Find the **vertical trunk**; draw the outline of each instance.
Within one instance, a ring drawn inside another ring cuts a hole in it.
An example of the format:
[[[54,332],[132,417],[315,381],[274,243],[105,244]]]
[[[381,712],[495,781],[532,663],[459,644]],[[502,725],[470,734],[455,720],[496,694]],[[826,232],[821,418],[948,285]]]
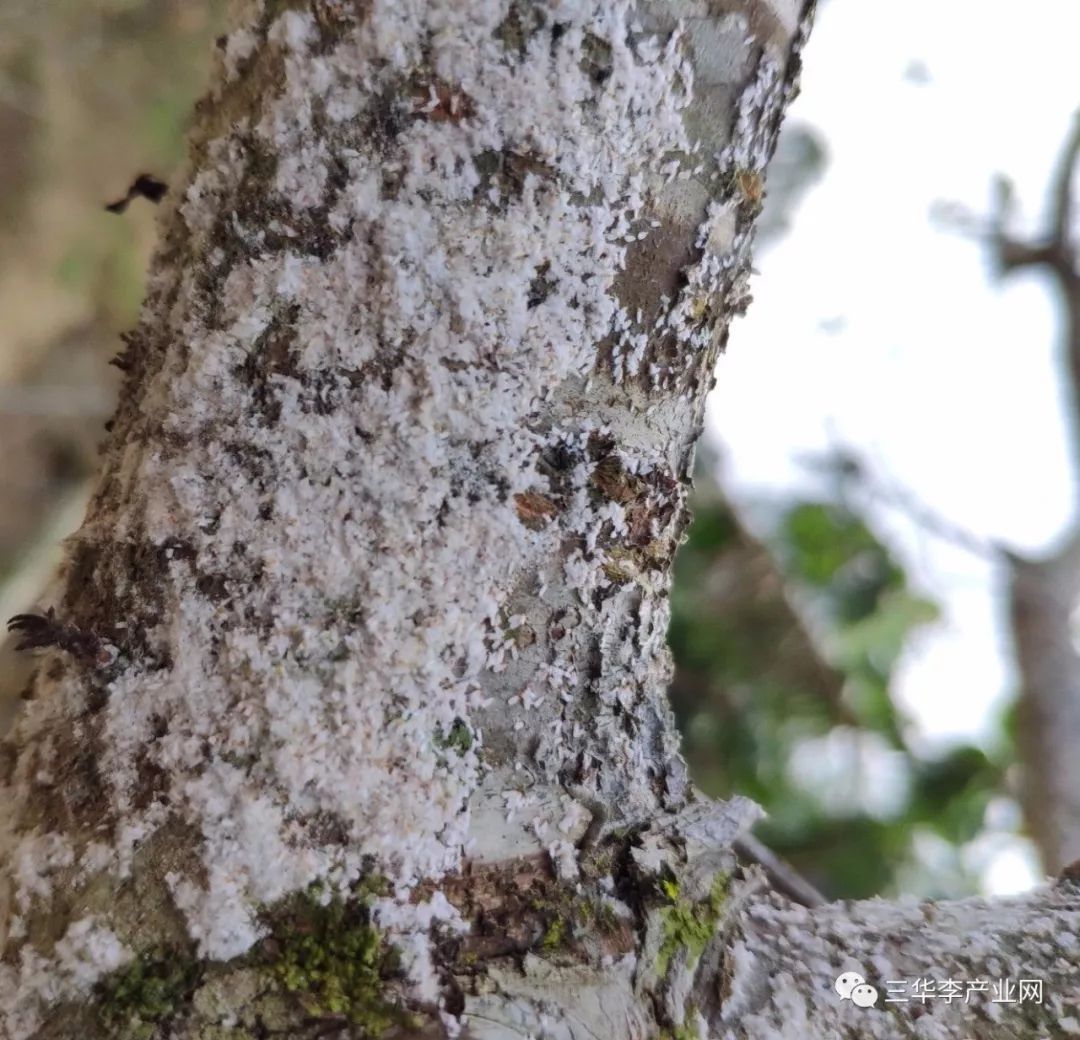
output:
[[[366,3],[314,0],[243,5],[193,138],[191,173],[169,196],[143,314],[120,359],[128,376],[87,520],[70,544],[66,584],[55,615],[23,618],[20,630],[43,654],[32,700],[7,746],[1,1004],[10,1038],[125,1021],[187,1037],[230,1011],[274,999],[277,1028],[300,1030],[385,1016],[388,1029],[408,1007],[433,1029],[463,1011],[462,964],[480,964],[487,979],[469,1028],[522,1015],[531,998],[499,966],[562,927],[579,878],[588,911],[605,907],[614,937],[595,941],[597,957],[628,954],[636,944],[607,902],[613,900],[607,837],[684,810],[690,797],[665,699],[668,565],[685,523],[684,495],[705,397],[731,315],[745,306],[751,224],[809,15],[786,3]],[[337,941],[367,950],[366,973],[348,982],[308,962]],[[638,1002],[625,969],[602,978],[585,972],[644,1031],[656,1013]],[[166,1009],[116,1006],[148,979],[174,996]],[[321,952],[295,948],[297,932],[319,935]],[[740,813],[716,811],[726,834]],[[522,871],[534,895],[521,903]]]
[[[1010,621],[1017,670],[1021,683],[1018,707],[1018,744],[1024,768],[1022,790],[1026,821],[1048,870],[1057,871],[1080,858],[1080,771],[1076,749],[1080,733],[1080,655],[1077,651],[1074,616],[1080,601],[1080,540],[1074,537],[1062,550],[1043,560],[1027,560],[1016,556],[1008,557]]]

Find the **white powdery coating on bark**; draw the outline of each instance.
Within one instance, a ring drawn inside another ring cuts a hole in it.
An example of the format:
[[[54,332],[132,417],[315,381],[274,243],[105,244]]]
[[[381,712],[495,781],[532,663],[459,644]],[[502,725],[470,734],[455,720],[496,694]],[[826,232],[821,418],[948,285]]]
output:
[[[1056,886],[1016,899],[991,902],[977,899],[932,905],[909,897],[893,903],[880,900],[830,905],[815,910],[767,901],[751,907],[744,916],[743,935],[731,946],[727,987],[718,1034],[726,1040],[824,1040],[856,1034],[869,1040],[891,1040],[900,1034],[896,1014],[903,1014],[905,1034],[928,1040],[953,1040],[972,1035],[1002,1037],[1037,1035],[1031,1013],[1047,1033],[1068,1032],[1080,1008],[1080,986],[1075,965],[1080,954],[1080,903],[1075,885]],[[918,1015],[907,1015],[907,1005],[884,1004],[888,981],[952,979],[962,981],[1040,979],[1044,995],[1039,1007],[992,1002],[990,992],[980,1001],[935,999],[918,1005]],[[863,1009],[838,997],[832,983],[844,971],[857,971],[878,989],[882,1004]]]
[[[470,99],[463,121],[414,118],[396,140],[399,186],[392,198],[380,191],[380,159],[358,148],[340,151],[347,178],[326,218],[333,229],[353,228],[325,259],[298,253],[253,253],[231,269],[221,293],[225,322],[209,329],[196,309],[182,306],[191,274],[168,321],[170,336],[185,343],[144,397],[144,414],[191,438],[182,456],[145,452],[131,471],[148,497],[149,538],[189,542],[201,573],[225,572],[240,553],[258,566],[259,577],[222,604],[197,594],[188,562],[173,561],[167,631],[174,666],[151,677],[133,669],[111,686],[103,773],[114,784],[116,809],[134,826],[135,754],[149,742],[154,716],[168,719],[168,732],[153,744],[153,762],[168,775],[173,804],[203,835],[205,880],[172,875],[170,885],[204,956],[236,957],[259,937],[255,909],[319,878],[355,876],[367,854],[402,887],[456,867],[467,835],[466,801],[479,780],[477,750],[449,751],[437,740],[475,706],[478,676],[501,641],[497,619],[511,567],[534,563],[543,541],[517,519],[512,495],[529,487],[542,437],[529,429],[543,399],[569,376],[588,373],[619,309],[611,287],[625,256],[618,236],[643,202],[633,167],[644,157],[687,147],[680,117],[687,71],[670,41],[630,40],[627,4],[616,0],[554,4],[553,15],[565,29],[555,48],[543,33],[519,60],[496,37],[507,3],[376,3],[355,36],[325,54],[309,53],[316,29],[309,15],[287,11],[269,33],[284,59],[285,88],[265,104],[256,131],[279,161],[276,184],[299,220],[321,200],[327,179],[328,145],[313,121],[313,99],[322,99],[324,118],[346,127],[426,59],[437,78]],[[280,418],[267,427],[253,413],[250,388],[235,375],[275,316],[290,308],[299,360],[297,375],[270,376]],[[196,241],[216,227],[224,187],[236,182],[244,156],[225,138],[187,192],[181,212]],[[527,155],[554,171],[553,178],[526,174],[520,194],[494,209],[472,200],[480,178],[473,157],[491,151]],[[582,68],[586,29],[611,45],[612,74],[599,88]],[[275,486],[261,488],[224,442],[229,436],[263,454]],[[389,349],[402,357],[385,381],[347,379]],[[347,852],[302,825],[316,817],[335,820],[347,833]],[[529,292],[542,260],[552,289],[542,308],[529,309]],[[315,372],[334,408],[312,408],[302,378]],[[249,50],[246,37],[225,48],[233,67]],[[236,228],[256,244],[263,228]]]
[[[61,834],[39,834],[35,832],[23,838],[9,854],[13,868],[16,898],[15,906],[21,914],[29,913],[31,900],[35,898],[48,899],[51,894],[53,886],[50,874],[73,864],[75,857],[74,850],[68,840]]]
[[[438,925],[443,931],[461,933],[468,932],[468,925],[442,892],[436,891],[429,900],[418,903],[384,898],[374,901],[371,907],[373,921],[393,943],[401,958],[402,967],[411,985],[414,998],[430,1004],[436,1003],[440,995],[440,980],[432,961],[429,937],[432,927]]]
[[[0,1035],[6,1040],[25,1040],[33,1035],[42,1023],[42,1008],[63,1001],[85,997],[99,979],[129,962],[133,956],[109,929],[98,924],[94,918],[84,918],[71,924],[64,935],[55,945],[49,957],[44,957],[30,946],[23,946],[19,955],[19,966],[0,965]]]
[[[782,64],[767,55],[759,65],[755,79],[740,95],[736,125],[731,144],[717,157],[720,166],[733,166],[737,169],[764,172],[770,153],[768,128],[774,124],[786,101],[786,94],[778,88],[782,83],[784,71]]]

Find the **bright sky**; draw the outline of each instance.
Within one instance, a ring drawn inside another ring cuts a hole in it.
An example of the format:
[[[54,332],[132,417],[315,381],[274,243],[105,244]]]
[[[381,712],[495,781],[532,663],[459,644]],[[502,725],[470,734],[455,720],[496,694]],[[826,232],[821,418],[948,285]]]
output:
[[[908,488],[938,513],[964,529],[1030,551],[1047,547],[1069,522],[1070,488],[1057,356],[1058,312],[1041,280],[1025,276],[1000,285],[992,280],[984,247],[935,226],[929,215],[934,200],[956,201],[981,214],[989,212],[993,174],[1006,173],[1016,184],[1025,229],[1032,229],[1043,212],[1046,186],[1080,96],[1080,3],[1032,0],[1019,7],[964,0],[827,0],[807,50],[801,94],[790,116],[815,128],[826,142],[830,159],[823,177],[794,214],[792,233],[757,259],[753,307],[735,327],[711,403],[711,432],[725,445],[724,478],[739,497],[815,486],[799,457],[830,447],[829,427],[866,457],[878,473]],[[903,555],[916,582],[945,607],[945,620],[923,636],[903,667],[899,695],[932,741],[983,733],[990,715],[1012,691],[1006,632],[997,618],[996,576],[987,563],[926,534],[897,513],[881,513],[877,527]],[[924,66],[930,81],[920,84],[905,74],[915,61]],[[840,332],[820,327],[842,316]]]

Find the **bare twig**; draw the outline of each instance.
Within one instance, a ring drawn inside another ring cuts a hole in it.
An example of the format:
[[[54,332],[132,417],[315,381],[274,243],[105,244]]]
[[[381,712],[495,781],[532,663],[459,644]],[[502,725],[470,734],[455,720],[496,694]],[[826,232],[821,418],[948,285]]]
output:
[[[1072,185],[1080,156],[1080,111],[1074,115],[1073,126],[1062,153],[1054,183],[1053,194],[1054,203],[1051,234],[1052,240],[1059,244],[1065,253],[1075,276],[1075,264],[1070,248],[1071,223],[1075,201],[1073,197]]]
[[[778,856],[769,848],[750,834],[744,834],[735,840],[734,849],[742,858],[759,866],[765,874],[774,890],[799,904],[811,908],[823,905],[826,901],[823,895],[808,881],[796,872],[793,867]]]
[[[1067,377],[1071,398],[1069,418],[1073,429],[1073,460],[1074,474],[1080,467],[1080,276],[1072,241],[1071,222],[1075,204],[1073,186],[1080,155],[1080,113],[1078,113],[1062,150],[1052,188],[1053,203],[1046,233],[1040,241],[1022,242],[1006,234],[1001,224],[1004,214],[999,214],[999,229],[995,240],[999,265],[1003,275],[1024,267],[1039,267],[1047,271],[1060,290],[1065,304]]]
[[[904,514],[926,532],[991,563],[999,562],[1005,549],[994,542],[981,537],[937,513],[909,489],[892,480],[887,483],[875,474],[863,458],[851,447],[834,443],[830,454],[825,456],[806,455],[802,461],[807,467],[830,472],[839,480],[838,498],[845,498],[843,484],[854,484],[879,502]]]

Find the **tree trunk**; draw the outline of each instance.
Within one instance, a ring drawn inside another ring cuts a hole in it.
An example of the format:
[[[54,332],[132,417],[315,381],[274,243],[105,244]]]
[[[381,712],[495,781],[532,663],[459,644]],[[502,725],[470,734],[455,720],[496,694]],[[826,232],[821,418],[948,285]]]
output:
[[[1080,519],[1078,515],[1053,551],[1036,558],[1002,550],[1000,554],[1008,579],[1008,615],[1019,683],[1017,744],[1023,766],[1021,793],[1027,823],[1047,869],[1055,872],[1080,859],[1080,775],[1076,750],[1080,740],[1080,657],[1076,621],[1080,603]],[[1076,117],[1064,143],[1050,189],[1051,208],[1043,234],[1027,239],[1017,238],[1010,227],[1012,193],[1006,181],[1000,182],[992,239],[998,270],[1003,277],[1020,270],[1039,269],[1048,275],[1062,302],[1064,334],[1061,355],[1067,421],[1071,434],[1073,485],[1080,492],[1080,268],[1075,241],[1075,176],[1080,156],[1080,119]]]
[[[128,374],[95,497],[69,552],[64,592],[55,612],[16,619],[25,646],[44,648],[29,702],[4,750],[1,1008],[4,1038],[524,1037],[966,1036],[962,1007],[929,1006],[935,1033],[903,1005],[862,1010],[832,993],[832,976],[858,962],[871,980],[890,971],[963,969],[1046,978],[1051,1000],[1023,1007],[1024,1021],[1071,1032],[1079,987],[1070,971],[1080,901],[1069,884],[1008,908],[783,907],[730,852],[755,810],[746,802],[710,806],[689,789],[665,698],[668,566],[686,521],[685,491],[706,394],[731,316],[745,307],[751,231],[780,117],[794,85],[811,5],[597,0],[468,4],[261,0],[242,7],[193,137],[191,172],[167,200],[144,314],[119,361]],[[983,1037],[1015,1036],[1018,1010],[989,1005]]]

